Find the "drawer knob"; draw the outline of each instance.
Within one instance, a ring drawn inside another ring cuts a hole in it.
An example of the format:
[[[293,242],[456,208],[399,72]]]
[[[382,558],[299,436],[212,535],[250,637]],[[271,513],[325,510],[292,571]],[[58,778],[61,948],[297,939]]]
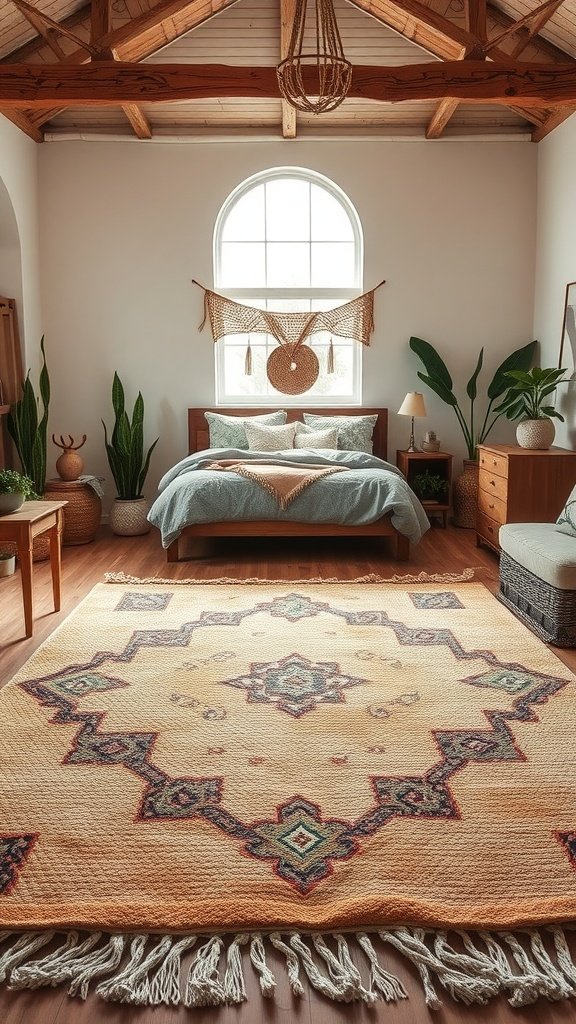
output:
[[[495,507],[493,503],[491,504],[489,504],[489,508],[491,509],[495,509],[493,508]]]
[[[492,533],[493,533],[493,528],[490,526],[487,527],[489,532]]]
[[[490,482],[491,485],[494,486],[495,486],[495,481],[493,478]]]
[[[493,465],[496,466],[497,466],[498,462],[497,464],[497,460],[493,460]]]

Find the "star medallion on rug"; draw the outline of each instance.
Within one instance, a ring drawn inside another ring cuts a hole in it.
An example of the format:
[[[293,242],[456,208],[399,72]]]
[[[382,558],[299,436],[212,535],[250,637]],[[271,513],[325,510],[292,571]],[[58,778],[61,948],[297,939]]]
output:
[[[483,1002],[500,992],[514,1004],[576,996],[576,971],[562,925],[576,922],[575,684],[571,673],[480,584],[425,580],[384,583],[305,582],[245,584],[111,583],[99,585],[0,693],[0,979],[17,988],[66,983],[71,993],[85,996],[91,987],[106,999],[191,1006],[240,1002],[246,995],[240,948],[247,946],[264,995],[275,987],[265,955],[272,946],[284,956],[292,991],[302,995],[302,978],[333,1000],[403,999],[404,987],[385,967],[390,944],[417,966],[429,1005],[438,1005],[440,988],[467,1002]]]

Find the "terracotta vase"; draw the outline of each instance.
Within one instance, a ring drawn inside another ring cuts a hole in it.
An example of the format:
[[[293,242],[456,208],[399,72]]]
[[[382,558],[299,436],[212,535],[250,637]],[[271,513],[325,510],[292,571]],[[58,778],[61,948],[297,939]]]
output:
[[[546,417],[538,419],[519,421],[516,431],[516,436],[519,446],[527,449],[540,450],[548,450],[554,441],[555,433],[555,426],[552,419]]]
[[[453,485],[453,504],[454,512],[453,523],[456,527],[475,529],[476,525],[478,494],[478,472],[479,466],[477,460],[464,459],[463,464],[463,471],[455,479]]]
[[[84,464],[82,457],[78,455],[77,451],[73,449],[65,449],[56,462],[56,469],[60,478],[65,481],[71,482],[76,480],[83,474]]]

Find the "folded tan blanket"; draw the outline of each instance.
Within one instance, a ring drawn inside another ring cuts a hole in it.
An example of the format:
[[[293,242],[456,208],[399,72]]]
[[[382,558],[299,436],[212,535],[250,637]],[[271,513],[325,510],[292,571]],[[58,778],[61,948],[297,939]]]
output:
[[[268,461],[253,460],[249,461],[237,460],[219,460],[210,464],[205,468],[209,469],[234,472],[256,483],[268,491],[278,502],[279,507],[283,510],[304,490],[320,478],[339,472],[347,471],[347,467],[341,466],[330,466],[308,465],[300,467],[292,467],[272,464]]]

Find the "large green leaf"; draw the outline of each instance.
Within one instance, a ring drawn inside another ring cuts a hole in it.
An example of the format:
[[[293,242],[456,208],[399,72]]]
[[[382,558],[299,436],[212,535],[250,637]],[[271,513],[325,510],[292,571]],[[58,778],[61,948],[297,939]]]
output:
[[[452,391],[453,382],[447,367],[443,360],[431,344],[419,338],[412,336],[409,342],[411,348],[421,360],[429,377],[439,382],[448,391]]]
[[[417,376],[426,384],[447,404],[453,407],[457,406],[457,400],[453,392],[448,389],[438,380],[430,377],[418,370]]]
[[[484,350],[483,347],[480,351],[476,367],[473,374],[468,382],[466,389],[469,398],[473,401],[477,398],[477,380],[482,367]]]
[[[537,341],[533,341],[514,352],[505,359],[497,369],[487,391],[489,399],[493,400],[499,397],[507,391],[510,385],[510,381],[505,375],[508,371],[515,370],[528,370],[532,363],[535,351],[537,345]]]
[[[112,402],[115,414],[114,429],[109,442],[106,425],[103,420],[106,450],[111,471],[115,481],[118,497],[125,499],[134,499],[140,497],[143,485],[149,468],[150,458],[158,439],[152,445],[144,459],[143,425],[144,419],[144,403],[140,391],[136,399],[131,419],[126,411],[124,389],[117,372],[115,371],[112,388]]]

